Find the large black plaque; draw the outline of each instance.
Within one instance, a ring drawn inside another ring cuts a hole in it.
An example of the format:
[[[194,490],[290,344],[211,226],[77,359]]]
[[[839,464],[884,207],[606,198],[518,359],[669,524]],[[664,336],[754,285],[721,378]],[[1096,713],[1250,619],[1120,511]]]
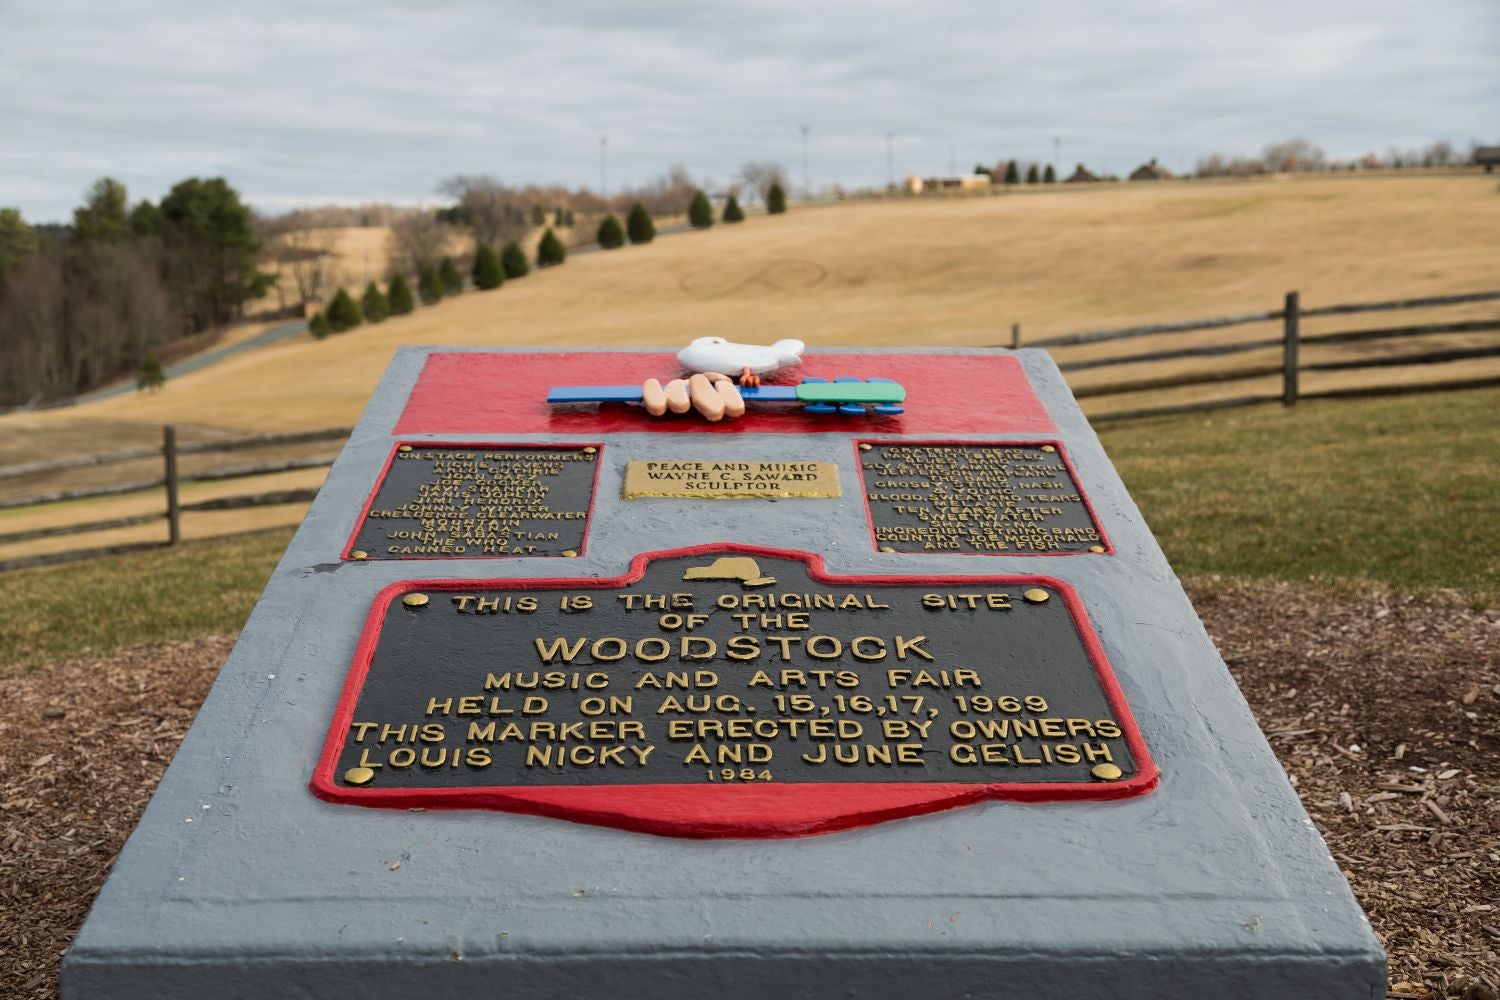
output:
[[[1054,444],[940,444],[867,442],[859,445],[859,459],[875,542],[882,551],[935,553],[1026,554],[1105,553],[1109,546],[1061,450]]]
[[[399,445],[367,508],[349,546],[347,557],[356,559],[443,558],[524,556],[577,556],[583,552],[597,469],[597,447]]]
[[[457,582],[393,587],[378,600],[325,752],[332,784],[376,790],[768,782],[1096,783],[1127,780],[1138,773],[1133,726],[1077,600],[1057,581],[1009,577],[918,580],[905,584],[819,577],[799,558],[723,550],[654,559],[632,583],[570,586]]]

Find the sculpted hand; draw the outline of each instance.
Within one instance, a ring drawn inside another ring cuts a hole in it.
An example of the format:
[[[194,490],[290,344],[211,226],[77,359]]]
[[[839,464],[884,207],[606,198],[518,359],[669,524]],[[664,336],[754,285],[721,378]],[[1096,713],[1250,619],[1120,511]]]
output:
[[[668,412],[685,413],[694,408],[709,421],[716,422],[725,417],[737,417],[745,413],[745,403],[733,381],[727,376],[717,371],[691,375],[688,379],[673,379],[664,386],[656,379],[649,379],[643,384],[642,401],[647,412],[654,416],[661,416]]]

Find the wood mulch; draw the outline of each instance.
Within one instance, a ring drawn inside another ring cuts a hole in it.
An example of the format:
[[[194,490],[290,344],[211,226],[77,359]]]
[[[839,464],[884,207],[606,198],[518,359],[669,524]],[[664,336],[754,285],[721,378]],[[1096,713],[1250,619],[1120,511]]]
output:
[[[1190,587],[1196,604],[1319,828],[1387,947],[1391,960],[1390,997],[1496,1000],[1500,984],[1500,641],[1500,611],[1471,611],[1460,604],[1387,594],[1352,598],[1323,597],[1306,585],[1248,584],[1201,580]],[[28,674],[0,673],[0,906],[6,929],[0,940],[0,997],[55,998],[58,962],[233,643],[232,636],[215,638],[122,650],[107,658],[71,662]]]

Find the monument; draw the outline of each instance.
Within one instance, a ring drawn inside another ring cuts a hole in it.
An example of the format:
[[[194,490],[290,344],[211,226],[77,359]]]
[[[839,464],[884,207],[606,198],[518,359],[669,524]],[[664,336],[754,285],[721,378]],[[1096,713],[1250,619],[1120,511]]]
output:
[[[363,997],[960,996],[1023,998],[1373,998],[1386,990],[1382,950],[1161,553],[1050,359],[1042,351],[812,351],[791,340],[742,356],[707,337],[679,362],[670,351],[405,349],[398,353],[293,541],[62,967],[65,998],[359,996]]]

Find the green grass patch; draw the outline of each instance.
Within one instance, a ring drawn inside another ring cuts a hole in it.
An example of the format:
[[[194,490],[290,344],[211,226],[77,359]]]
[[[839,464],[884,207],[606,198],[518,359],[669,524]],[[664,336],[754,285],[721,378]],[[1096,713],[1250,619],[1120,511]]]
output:
[[[1309,403],[1132,424],[1105,430],[1104,443],[1179,574],[1312,581],[1340,592],[1379,584],[1403,591],[1451,590],[1478,607],[1500,601],[1500,391],[1483,390],[1380,400]],[[0,576],[0,669],[31,666],[125,646],[239,630],[290,538],[289,528]]]
[[[1125,425],[1103,431],[1103,442],[1178,574],[1382,584],[1404,591],[1456,590],[1477,607],[1500,599],[1500,390],[1475,390],[1386,399],[1314,402]]]
[[[240,630],[293,533],[289,527],[214,540],[189,542],[175,548],[127,554],[54,567],[0,574],[0,672],[109,650],[128,645],[196,637]]]

